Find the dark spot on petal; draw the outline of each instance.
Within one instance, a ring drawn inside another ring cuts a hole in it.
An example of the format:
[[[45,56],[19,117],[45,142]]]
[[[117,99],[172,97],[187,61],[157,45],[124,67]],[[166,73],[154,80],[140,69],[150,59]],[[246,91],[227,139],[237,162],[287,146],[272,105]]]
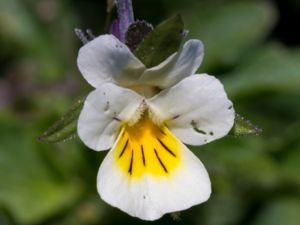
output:
[[[109,105],[110,107],[109,103],[110,105],[109,101],[107,101],[105,106],[104,111],[108,111],[109,109]]]
[[[121,122],[121,120],[119,118],[115,117],[113,117],[113,119],[119,122]]]
[[[174,120],[180,117],[180,115],[176,115],[171,118]]]
[[[196,122],[193,120],[192,119],[191,124],[193,128],[197,133],[201,133],[201,134],[205,135],[208,134],[204,131],[198,128],[198,126],[197,122]]]

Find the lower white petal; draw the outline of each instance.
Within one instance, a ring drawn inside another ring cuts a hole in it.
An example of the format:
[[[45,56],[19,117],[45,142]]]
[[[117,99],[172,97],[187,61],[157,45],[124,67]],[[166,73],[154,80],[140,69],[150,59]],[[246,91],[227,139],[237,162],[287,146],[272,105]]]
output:
[[[132,142],[132,136],[128,138],[128,134],[123,129],[118,140],[112,149],[105,158],[100,167],[97,180],[97,185],[98,191],[102,199],[113,206],[118,208],[132,216],[145,220],[155,220],[167,213],[183,210],[206,201],[209,197],[211,192],[211,186],[209,177],[205,168],[199,159],[184,145],[177,139],[164,127],[162,133],[156,132],[152,140],[146,141],[141,136],[140,145]],[[175,154],[174,155],[167,151],[168,147]],[[140,150],[145,150],[142,154]]]

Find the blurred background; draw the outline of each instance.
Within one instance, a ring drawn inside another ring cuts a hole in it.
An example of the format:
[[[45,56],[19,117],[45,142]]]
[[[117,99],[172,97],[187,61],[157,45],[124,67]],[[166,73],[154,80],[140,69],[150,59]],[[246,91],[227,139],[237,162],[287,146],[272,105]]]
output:
[[[199,71],[216,75],[223,83],[238,112],[263,129],[261,136],[241,137],[227,137],[202,147],[192,148],[206,166],[212,179],[213,191],[211,199],[206,203],[172,216],[166,215],[154,224],[237,225],[300,225],[300,40],[299,26],[300,22],[300,0],[257,1],[250,0],[133,0],[136,18],[146,20],[155,25],[177,12],[181,13],[189,34],[188,38],[198,38],[204,42],[206,53],[203,64]],[[96,189],[96,175],[100,164],[106,152],[99,153],[89,150],[76,138],[65,143],[55,144],[46,144],[37,141],[37,137],[91,89],[82,78],[76,66],[77,53],[81,44],[72,31],[76,26],[83,29],[90,28],[98,35],[105,31],[106,11],[106,0],[0,0],[0,225],[77,225],[146,224],[146,222],[130,217],[106,204],[98,197]]]

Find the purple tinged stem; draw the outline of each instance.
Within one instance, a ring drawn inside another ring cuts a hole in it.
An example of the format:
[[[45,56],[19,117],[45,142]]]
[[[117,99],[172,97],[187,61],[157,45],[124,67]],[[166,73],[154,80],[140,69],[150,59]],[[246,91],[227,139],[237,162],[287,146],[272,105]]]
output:
[[[120,26],[118,25],[120,24],[118,19],[116,19],[112,21],[110,28],[109,33],[112,34],[120,40],[121,40]]]
[[[119,32],[120,36],[118,37],[124,44],[125,40],[125,35],[128,28],[134,21],[134,17],[132,5],[132,1],[130,0],[116,0],[116,3],[118,15]]]

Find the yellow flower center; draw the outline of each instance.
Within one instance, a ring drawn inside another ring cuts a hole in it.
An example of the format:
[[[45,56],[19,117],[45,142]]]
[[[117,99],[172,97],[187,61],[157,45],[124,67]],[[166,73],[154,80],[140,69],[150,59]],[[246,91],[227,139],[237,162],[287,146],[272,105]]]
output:
[[[123,125],[114,149],[113,149],[116,162],[122,171],[132,178],[141,178],[143,175],[148,174],[155,177],[170,176],[174,170],[180,163],[181,153],[179,141],[176,138],[168,129],[164,124],[159,126],[154,123],[148,115],[148,113],[145,113],[138,122],[131,126],[127,124]]]

